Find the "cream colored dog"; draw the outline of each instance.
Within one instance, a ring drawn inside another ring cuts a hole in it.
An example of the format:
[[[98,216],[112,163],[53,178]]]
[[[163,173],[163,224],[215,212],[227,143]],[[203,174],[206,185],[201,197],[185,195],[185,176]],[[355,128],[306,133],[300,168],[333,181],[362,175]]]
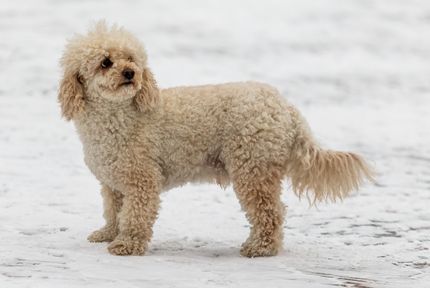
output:
[[[89,242],[109,241],[109,252],[116,255],[141,255],[145,253],[152,235],[152,227],[157,217],[161,192],[188,182],[213,181],[224,187],[232,182],[234,190],[247,217],[252,226],[250,236],[242,246],[241,254],[250,257],[275,255],[282,246],[284,207],[280,199],[282,178],[288,177],[296,194],[302,195],[312,191],[314,200],[343,198],[352,190],[357,188],[364,178],[371,178],[371,174],[364,161],[356,154],[322,150],[314,141],[306,123],[297,110],[283,99],[277,90],[268,85],[255,82],[235,83],[173,88],[160,90],[147,64],[147,56],[140,42],[128,32],[116,26],[109,28],[102,22],[86,35],[78,35],[69,42],[61,62],[65,73],[60,85],[59,98],[63,116],[74,121],[83,145],[86,164],[102,185],[106,225],[89,236]]]

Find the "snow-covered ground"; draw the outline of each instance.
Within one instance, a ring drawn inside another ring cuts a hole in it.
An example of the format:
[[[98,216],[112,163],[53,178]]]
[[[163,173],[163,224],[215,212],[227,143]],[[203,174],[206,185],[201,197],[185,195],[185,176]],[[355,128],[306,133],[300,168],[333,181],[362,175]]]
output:
[[[241,1],[237,0],[143,1],[0,1],[0,287],[375,287],[430,287],[430,2],[425,0],[361,0]],[[152,68],[161,87],[254,79],[273,84],[303,112],[321,143],[330,148],[352,150],[361,153],[373,163],[378,173],[376,186],[369,184],[342,203],[320,205],[315,210],[296,198],[285,183],[284,201],[289,206],[285,231],[285,250],[277,258],[247,259],[239,255],[240,244],[247,238],[248,225],[232,190],[209,185],[189,185],[165,194],[149,252],[143,257],[116,257],[107,253],[106,244],[91,244],[86,241],[87,234],[102,225],[102,203],[97,182],[84,165],[81,147],[72,125],[60,119],[56,95],[60,73],[58,62],[66,39],[76,32],[84,32],[91,21],[102,18],[125,26],[146,43]]]

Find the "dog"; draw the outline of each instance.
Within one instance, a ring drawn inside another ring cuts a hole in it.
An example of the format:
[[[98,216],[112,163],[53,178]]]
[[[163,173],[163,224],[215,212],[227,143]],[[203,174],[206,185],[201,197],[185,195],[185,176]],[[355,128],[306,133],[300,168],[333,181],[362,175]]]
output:
[[[281,182],[285,177],[290,180],[293,191],[299,196],[306,195],[316,201],[342,199],[367,179],[372,180],[372,173],[365,161],[356,154],[322,149],[315,141],[306,122],[297,109],[287,102],[275,88],[263,83],[247,82],[160,89],[147,63],[147,55],[141,43],[130,33],[118,26],[109,27],[103,22],[98,22],[86,35],[75,35],[68,43],[60,62],[64,71],[59,90],[59,98],[62,114],[67,120],[73,120],[83,146],[85,163],[101,184],[106,225],[87,237],[90,242],[109,242],[108,251],[115,255],[144,255],[153,233],[152,228],[158,214],[161,192],[191,182],[214,182],[223,187],[231,184],[251,226],[249,238],[242,244],[240,254],[249,257],[276,255],[282,246],[285,207],[281,201]]]

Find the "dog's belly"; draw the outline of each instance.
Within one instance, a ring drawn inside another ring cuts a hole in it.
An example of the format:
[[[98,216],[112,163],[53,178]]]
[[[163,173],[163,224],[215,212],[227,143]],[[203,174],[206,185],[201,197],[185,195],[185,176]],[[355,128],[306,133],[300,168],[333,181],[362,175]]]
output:
[[[219,159],[219,155],[205,157],[205,160],[197,164],[184,167],[182,163],[170,163],[169,168],[163,171],[164,181],[162,190],[165,191],[189,183],[215,183],[223,187],[229,186],[230,179],[223,162]],[[95,177],[103,184],[120,191],[122,185],[116,181],[115,173],[120,170],[122,166],[127,166],[127,159],[120,150],[110,148],[106,150],[96,146],[91,145],[88,150],[84,148],[84,160],[87,166]]]
[[[163,191],[166,191],[176,187],[184,185],[188,183],[215,183],[219,185],[224,188],[230,184],[230,178],[227,172],[223,169],[216,168],[207,166],[199,166],[197,167],[190,168],[186,171],[182,171],[179,169],[176,171],[172,171],[165,179],[163,186]]]
[[[185,163],[182,161],[175,162],[170,160],[164,171],[165,181],[163,186],[163,190],[166,190],[189,183],[215,183],[225,188],[230,183],[230,179],[224,163],[223,158],[221,155],[220,149],[217,149],[208,154],[195,155],[194,161],[192,161]]]

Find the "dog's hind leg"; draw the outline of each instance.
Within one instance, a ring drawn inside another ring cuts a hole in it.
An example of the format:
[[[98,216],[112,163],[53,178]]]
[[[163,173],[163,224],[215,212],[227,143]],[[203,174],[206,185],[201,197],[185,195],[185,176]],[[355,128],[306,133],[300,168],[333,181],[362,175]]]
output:
[[[280,169],[267,167],[267,165],[243,165],[241,168],[233,172],[233,187],[238,197],[243,210],[245,210],[247,218],[252,226],[249,238],[242,244],[241,255],[248,257],[272,256],[277,254],[282,245],[283,231],[284,206],[280,199],[282,174]]]
[[[104,227],[100,229],[95,231],[88,236],[88,240],[91,242],[111,242],[119,233],[117,216],[121,208],[122,204],[122,200],[123,196],[120,192],[112,190],[107,185],[102,185],[101,192],[103,199],[104,212],[103,215],[105,219],[106,223]]]

